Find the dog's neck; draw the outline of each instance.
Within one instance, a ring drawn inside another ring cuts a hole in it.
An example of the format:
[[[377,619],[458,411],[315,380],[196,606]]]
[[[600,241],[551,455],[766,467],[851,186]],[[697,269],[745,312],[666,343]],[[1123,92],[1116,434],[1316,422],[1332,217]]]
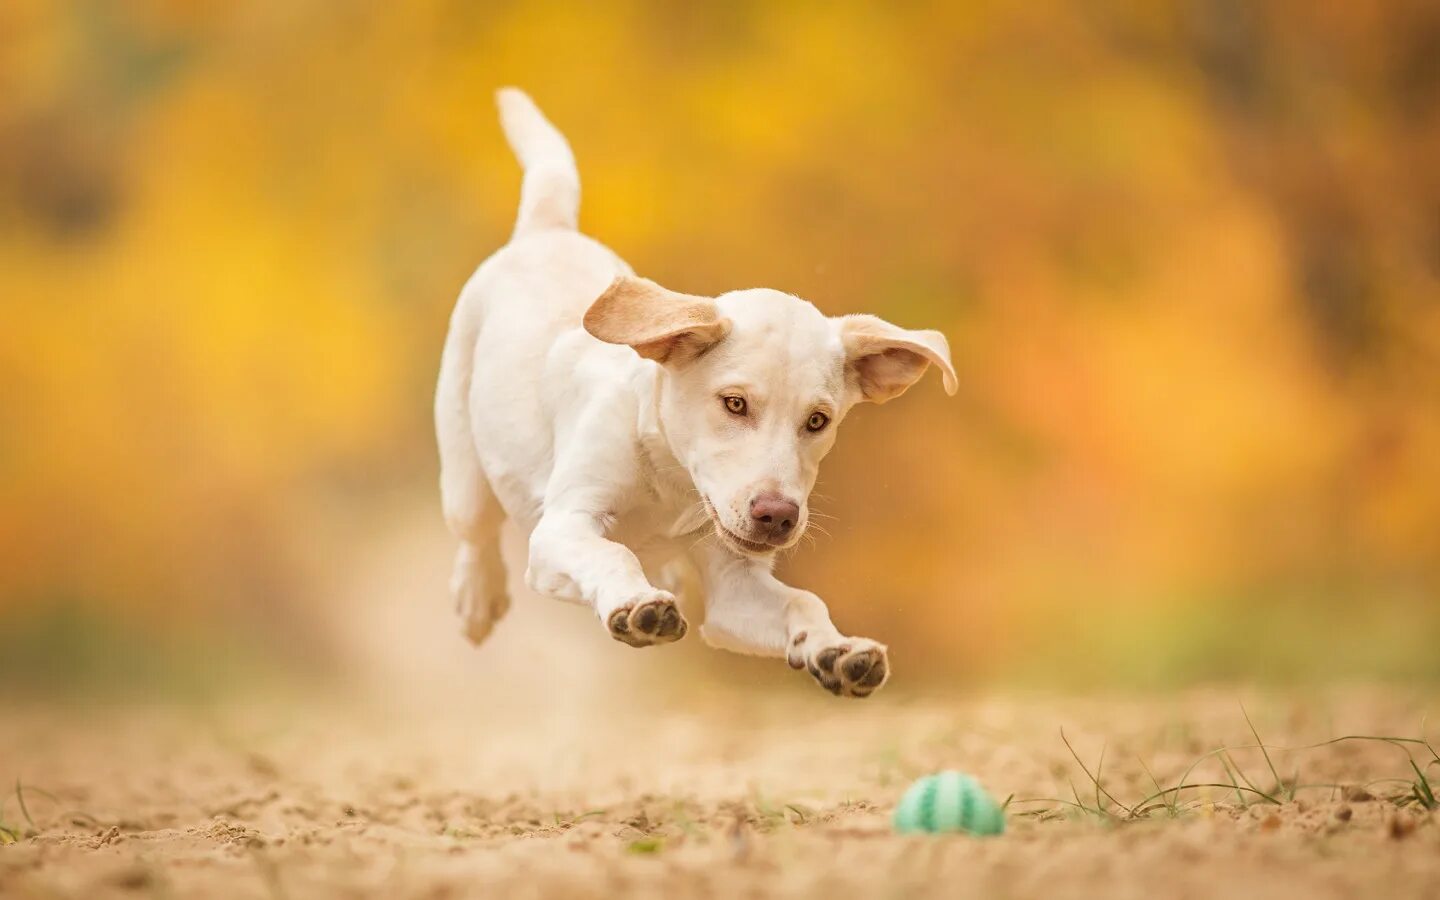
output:
[[[661,503],[675,511],[675,520],[669,531],[673,538],[711,528],[709,519],[687,467],[679,461],[669,441],[660,412],[660,402],[664,373],[658,365],[646,365],[635,380],[639,398],[637,424],[637,433],[641,456],[640,463],[647,486]]]

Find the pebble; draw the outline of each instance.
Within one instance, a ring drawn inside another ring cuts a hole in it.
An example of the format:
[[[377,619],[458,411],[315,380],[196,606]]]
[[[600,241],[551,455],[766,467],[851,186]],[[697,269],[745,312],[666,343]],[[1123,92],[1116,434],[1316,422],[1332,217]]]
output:
[[[1416,824],[1413,818],[1397,814],[1391,817],[1388,824],[1388,834],[1393,839],[1400,840],[1406,838],[1415,830]]]
[[[1369,802],[1375,800],[1374,796],[1361,786],[1350,786],[1345,788],[1344,793],[1344,799],[1350,802]]]

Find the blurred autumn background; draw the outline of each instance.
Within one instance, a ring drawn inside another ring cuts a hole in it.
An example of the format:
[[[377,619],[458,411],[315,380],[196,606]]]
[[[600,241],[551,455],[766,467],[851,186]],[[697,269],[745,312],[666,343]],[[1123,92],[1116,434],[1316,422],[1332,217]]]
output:
[[[902,682],[1148,685],[1198,680],[1440,676],[1440,78],[1440,7],[1423,0],[1378,3],[978,4],[299,2],[205,4],[165,0],[7,0],[0,20],[0,684],[89,686],[287,671],[345,672],[345,629],[384,594],[392,611],[428,623],[415,645],[477,656],[540,641],[521,617],[478,652],[462,647],[444,589],[452,545],[440,522],[429,402],[449,309],[469,272],[509,236],[520,178],[494,118],[492,91],[504,83],[526,87],[574,144],[585,188],[581,224],[651,278],[695,294],[763,284],[797,293],[831,313],[866,311],[949,335],[963,388],[950,400],[931,378],[895,404],[853,415],[821,476],[830,533],[784,564],[789,578],[826,596],[841,627],[888,641]],[[605,636],[568,607],[556,612],[599,647]],[[771,662],[755,678],[812,690]],[[694,652],[694,667],[752,664]]]

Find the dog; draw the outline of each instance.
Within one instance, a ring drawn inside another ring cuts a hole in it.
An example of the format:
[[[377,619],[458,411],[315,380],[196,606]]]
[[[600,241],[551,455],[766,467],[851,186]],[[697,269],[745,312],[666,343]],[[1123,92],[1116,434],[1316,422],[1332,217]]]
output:
[[[527,586],[542,595],[587,606],[614,639],[637,648],[665,644],[684,638],[690,628],[665,573],[688,561],[704,591],[702,640],[719,649],[785,659],[835,695],[866,697],[882,686],[891,672],[885,645],[838,632],[819,596],[781,583],[772,573],[777,553],[796,545],[809,523],[808,497],[842,420],[857,403],[894,400],[935,364],[952,396],[958,387],[945,337],[934,330],[907,330],[870,315],[825,316],[810,303],[774,289],[747,289],[710,297],[683,294],[639,277],[614,252],[578,231],[579,179],[570,145],[523,91],[506,87],[496,94],[502,128],[524,170],[518,214],[510,241],[477,268],[460,293],[442,355],[435,405],[444,520],[460,542],[450,586],[468,640],[481,643],[510,607],[498,535],[507,517],[528,535]]]

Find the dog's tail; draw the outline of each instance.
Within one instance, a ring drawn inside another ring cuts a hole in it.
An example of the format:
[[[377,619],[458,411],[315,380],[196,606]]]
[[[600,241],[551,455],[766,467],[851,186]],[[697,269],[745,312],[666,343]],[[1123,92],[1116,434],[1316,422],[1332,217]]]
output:
[[[520,203],[515,228],[516,235],[538,230],[558,228],[577,229],[580,186],[574,157],[566,140],[525,93],[515,87],[505,87],[496,92],[502,127],[509,143],[524,169]]]

